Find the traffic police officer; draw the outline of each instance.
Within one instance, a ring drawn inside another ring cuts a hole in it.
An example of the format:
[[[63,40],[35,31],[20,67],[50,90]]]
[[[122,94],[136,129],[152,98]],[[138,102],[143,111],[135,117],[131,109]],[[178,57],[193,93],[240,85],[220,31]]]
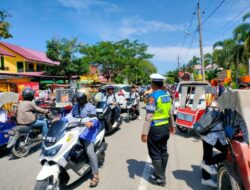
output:
[[[167,146],[167,142],[169,138],[169,132],[175,133],[175,126],[173,117],[171,109],[171,104],[172,102],[170,96],[165,92],[167,91],[162,90],[163,84],[165,77],[159,74],[152,74],[150,77],[152,81],[152,86],[153,92],[150,94],[146,108],[147,114],[146,112],[146,117],[143,129],[141,138],[142,142],[147,143],[149,155],[152,160],[152,163],[154,167],[154,173],[150,177],[149,181],[154,184],[162,186],[165,186],[166,180],[165,173],[168,159]]]

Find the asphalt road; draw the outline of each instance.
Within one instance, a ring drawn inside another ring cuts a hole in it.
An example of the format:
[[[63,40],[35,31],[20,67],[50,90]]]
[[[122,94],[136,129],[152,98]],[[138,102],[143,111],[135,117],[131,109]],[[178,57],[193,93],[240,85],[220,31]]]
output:
[[[106,160],[103,166],[100,170],[100,183],[96,190],[157,190],[161,189],[178,190],[187,190],[191,189],[196,190],[208,190],[212,189],[201,185],[200,183],[201,177],[201,173],[199,165],[202,158],[202,146],[201,141],[192,134],[182,135],[178,133],[170,138],[168,142],[169,155],[170,155],[167,171],[167,186],[164,188],[152,185],[147,181],[152,169],[149,158],[147,154],[147,146],[140,141],[140,138],[143,122],[143,121],[136,120],[129,123],[123,122],[121,128],[106,138],[108,144],[108,148],[106,152]],[[38,161],[40,152],[40,150],[38,149],[25,158],[19,159],[14,159],[9,155],[8,151],[0,150],[0,190],[29,190],[33,189],[35,183],[35,179],[41,167]],[[89,189],[89,181],[88,176],[77,180],[77,176],[73,176],[71,180],[73,183],[69,185],[67,189],[74,189],[78,190]],[[142,109],[141,114],[143,119],[146,110]]]

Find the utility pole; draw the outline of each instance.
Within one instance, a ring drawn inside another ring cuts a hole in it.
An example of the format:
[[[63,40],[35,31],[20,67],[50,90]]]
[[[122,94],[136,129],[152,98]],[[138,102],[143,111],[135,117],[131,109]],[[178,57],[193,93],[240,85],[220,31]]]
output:
[[[199,36],[200,52],[201,69],[202,76],[202,80],[205,81],[205,72],[203,58],[203,52],[202,37],[202,33],[201,22],[200,7],[200,0],[198,0],[197,8],[198,24]]]
[[[180,73],[180,57],[178,53],[177,58],[178,70]]]

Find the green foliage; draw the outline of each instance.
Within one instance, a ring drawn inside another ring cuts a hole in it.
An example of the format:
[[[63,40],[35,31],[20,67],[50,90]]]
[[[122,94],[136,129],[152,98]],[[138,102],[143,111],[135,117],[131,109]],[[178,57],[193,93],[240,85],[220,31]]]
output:
[[[11,33],[9,32],[10,24],[6,19],[11,16],[4,10],[0,10],[0,39],[2,38],[4,39],[11,38],[13,37]]]
[[[69,81],[71,80],[73,75],[81,75],[87,73],[89,70],[89,64],[83,58],[79,58],[74,55],[78,52],[79,52],[79,44],[77,43],[77,39],[68,40],[66,39],[52,39],[47,41],[47,51],[46,53],[48,58],[52,59],[51,60],[60,62],[60,66],[52,68],[48,71],[50,74],[63,76],[67,76],[67,77]]]
[[[106,41],[100,42],[94,45],[81,45],[80,52],[84,55],[83,59],[89,63],[94,63],[100,65],[101,71],[104,76],[109,80],[111,79],[116,82],[123,82],[126,78],[129,83],[143,83],[146,81],[146,77],[149,78],[149,75],[156,72],[156,68],[148,60],[154,56],[146,52],[148,47],[145,43],[139,43],[137,40],[133,41],[126,39],[116,42]]]
[[[166,78],[167,76],[166,82],[169,84],[173,84],[179,82],[179,74],[178,76],[179,71],[177,68],[176,70],[170,71],[166,73]]]

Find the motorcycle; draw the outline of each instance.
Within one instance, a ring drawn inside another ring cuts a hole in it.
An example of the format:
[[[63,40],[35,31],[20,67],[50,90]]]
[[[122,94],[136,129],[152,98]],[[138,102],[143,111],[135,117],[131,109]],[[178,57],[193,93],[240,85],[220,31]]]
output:
[[[7,144],[9,139],[8,132],[10,130],[17,125],[14,117],[12,116],[15,115],[15,106],[14,106],[18,101],[18,94],[16,93],[10,92],[6,92],[4,93],[0,93],[0,105],[5,105],[5,108],[7,108],[7,121],[4,123],[0,123],[0,147],[5,147]]]
[[[133,120],[137,118],[136,109],[137,103],[135,99],[136,98],[127,98],[127,119],[128,121]]]
[[[102,122],[105,127],[106,132],[107,134],[113,131],[114,129],[119,128],[122,122],[122,120],[121,115],[118,120],[119,121],[114,121],[113,114],[112,105],[108,105],[106,100],[103,97],[102,99],[98,101],[96,106],[97,118]]]
[[[11,149],[11,153],[17,158],[21,158],[27,156],[33,147],[35,147],[40,144],[42,143],[43,136],[42,133],[42,128],[34,128],[28,125],[18,125],[11,130],[7,131],[9,132],[5,135],[9,137],[9,142],[8,140],[7,148]],[[52,108],[50,113],[48,114],[37,114],[37,119],[41,120],[45,120],[47,122],[47,126],[50,126],[51,122],[57,117],[61,117],[65,115],[67,113],[69,113],[68,108],[69,107],[65,108]]]
[[[52,123],[47,135],[43,143],[41,152],[40,161],[42,168],[37,177],[36,180],[35,190],[44,190],[51,189],[59,190],[61,187],[66,186],[70,178],[68,171],[72,170],[81,177],[87,174],[90,170],[90,166],[87,155],[85,151],[84,146],[79,138],[80,134],[83,133],[86,128],[84,124],[93,118],[88,117],[83,119],[75,118],[74,121],[67,124],[65,121],[61,120],[56,121]],[[104,138],[105,134],[105,127],[101,124],[101,128],[97,136],[96,140],[94,144],[99,164],[103,164],[105,157],[105,152],[107,145]]]

